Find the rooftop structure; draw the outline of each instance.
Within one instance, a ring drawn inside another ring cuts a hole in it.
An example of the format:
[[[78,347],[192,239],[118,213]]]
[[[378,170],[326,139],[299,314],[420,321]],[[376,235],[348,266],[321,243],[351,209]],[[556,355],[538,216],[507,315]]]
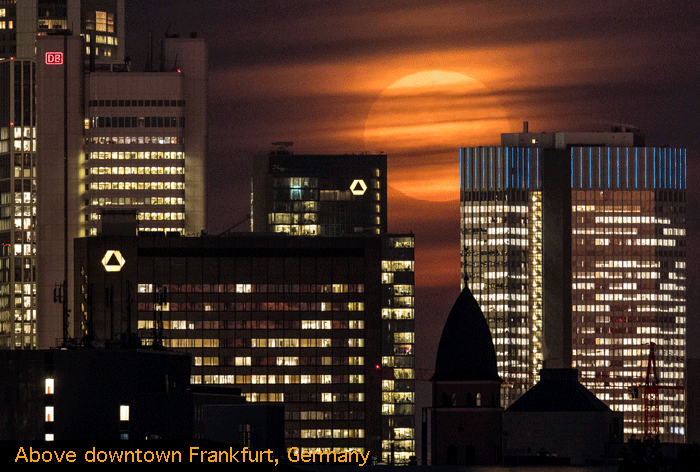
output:
[[[501,463],[501,422],[500,389],[501,381],[496,368],[496,355],[489,329],[483,314],[469,288],[466,284],[455,302],[444,325],[437,353],[433,382],[433,406],[430,410],[431,465],[493,465]]]
[[[283,232],[295,235],[326,236],[340,236],[362,234],[384,234],[387,230],[386,155],[363,154],[343,155],[298,155],[285,149],[255,156],[251,203],[251,229],[256,232]]]

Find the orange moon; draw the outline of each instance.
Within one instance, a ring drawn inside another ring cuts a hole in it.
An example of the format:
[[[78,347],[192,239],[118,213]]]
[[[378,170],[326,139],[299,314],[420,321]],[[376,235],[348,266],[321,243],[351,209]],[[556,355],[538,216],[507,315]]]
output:
[[[440,70],[427,70],[402,77],[383,90],[373,105],[366,120],[364,132],[365,148],[371,152],[383,152],[388,155],[388,174],[389,184],[412,198],[431,201],[455,200],[459,198],[459,147],[499,144],[501,132],[508,132],[507,116],[495,97],[478,81],[462,73]]]

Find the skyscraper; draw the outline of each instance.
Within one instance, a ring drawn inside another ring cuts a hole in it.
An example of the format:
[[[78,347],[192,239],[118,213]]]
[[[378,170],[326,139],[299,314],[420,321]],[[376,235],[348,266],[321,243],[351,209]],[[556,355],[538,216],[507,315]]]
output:
[[[462,272],[473,280],[472,289],[487,318],[496,346],[499,374],[504,379],[503,402],[507,407],[534,384],[544,360],[549,366],[578,368],[581,382],[614,410],[625,412],[625,436],[645,434],[645,414],[654,416],[643,396],[650,350],[655,343],[660,392],[658,406],[661,441],[685,442],[685,398],[683,392],[685,361],[685,223],[686,153],[684,149],[644,147],[641,137],[631,132],[589,133],[525,133],[503,134],[500,147],[461,148],[461,214]],[[571,269],[560,274],[546,274],[549,258],[570,258]],[[571,235],[544,245],[549,226],[570,229]],[[563,337],[542,331],[546,324],[557,326]]]
[[[295,235],[328,236],[341,236],[363,234],[386,234],[387,222],[386,154],[328,155],[296,155],[284,148],[267,154],[255,156],[251,203],[251,229],[256,232],[283,232]]]
[[[96,62],[124,59],[124,0],[110,0],[49,2],[38,0],[0,1],[0,243],[0,348],[37,348],[36,300],[37,288],[36,226],[37,116],[35,91],[37,87],[35,54],[37,38],[53,33],[75,28],[75,34],[82,36],[84,43],[79,47],[89,53],[91,47]]]
[[[297,155],[284,148],[267,154],[256,156],[251,193],[252,229],[256,232],[279,232],[306,237],[327,236],[350,238],[361,236],[382,235],[382,279],[375,282],[381,285],[381,322],[379,326],[381,365],[376,366],[381,375],[381,461],[393,464],[407,464],[415,453],[415,421],[414,416],[415,394],[414,335],[414,238],[412,234],[387,234],[387,156],[380,154],[315,155]]]
[[[108,209],[126,209],[135,211],[140,223],[139,230],[197,234],[206,228],[205,207],[206,101],[206,53],[204,41],[195,37],[162,39],[161,68],[156,72],[130,72],[123,63],[105,70],[95,69],[86,61],[84,41],[80,36],[66,34],[42,36],[37,43],[37,138],[37,154],[41,162],[37,167],[37,273],[39,321],[37,327],[39,347],[55,346],[56,339],[68,336],[63,320],[74,295],[72,270],[73,238],[98,235],[101,211]]]

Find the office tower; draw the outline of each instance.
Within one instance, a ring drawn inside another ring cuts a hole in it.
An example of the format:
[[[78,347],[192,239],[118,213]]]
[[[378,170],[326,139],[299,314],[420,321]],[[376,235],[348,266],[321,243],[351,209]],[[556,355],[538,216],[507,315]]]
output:
[[[415,400],[414,341],[414,235],[387,234],[387,202],[386,155],[378,154],[328,155],[296,155],[287,150],[292,143],[281,143],[282,148],[264,155],[256,156],[251,196],[252,228],[254,232],[278,232],[302,236],[334,236],[383,235],[381,286],[382,290],[381,337],[382,413],[381,418],[382,462],[406,465],[415,453],[415,421],[413,416]]]
[[[37,119],[37,154],[40,160],[37,170],[37,218],[38,309],[40,316],[38,327],[39,346],[53,347],[57,339],[71,337],[63,323],[64,313],[72,304],[73,293],[72,276],[73,238],[98,234],[102,211],[109,209],[134,210],[140,223],[140,230],[198,234],[206,227],[205,211],[204,166],[206,149],[206,53],[203,40],[195,38],[166,38],[162,40],[161,65],[159,72],[129,72],[123,65],[112,70],[94,70],[86,64],[83,38],[73,35],[48,35],[37,40]]]
[[[649,400],[646,412],[649,419],[658,413],[660,438],[666,442],[684,442],[685,426],[684,372],[685,368],[685,219],[686,153],[684,149],[644,147],[639,136],[630,132],[589,133],[504,133],[500,147],[461,148],[461,210],[462,272],[473,280],[472,289],[484,312],[495,340],[499,373],[504,380],[503,401],[507,407],[534,383],[544,360],[548,366],[567,367],[568,355],[551,355],[571,333],[571,365],[580,371],[580,382],[612,408],[625,414],[625,436],[644,436],[645,400]],[[651,343],[655,344],[660,393],[657,406],[643,394]],[[546,257],[571,258],[571,273],[547,274]],[[548,226],[571,228],[571,236],[543,247]],[[565,335],[556,340],[542,331],[546,324],[558,327]]]
[[[83,46],[88,54],[92,44],[96,63],[124,58],[124,0],[111,0],[51,2],[32,0],[0,1],[0,240],[2,244],[0,251],[0,348],[37,348],[36,308],[37,279],[36,242],[36,218],[37,116],[35,91],[37,86],[35,55],[37,39],[50,33],[76,28],[85,41]]]
[[[414,337],[415,330],[414,311],[415,284],[414,267],[414,236],[410,234],[388,234],[382,237],[382,317],[381,332],[382,338],[380,347],[382,359],[382,447],[381,461],[390,464],[408,464],[415,451],[415,426],[414,407],[416,403]]]
[[[155,234],[150,237],[100,235],[76,239],[75,280],[78,295],[73,306],[77,317],[86,320],[86,329],[75,333],[105,342],[120,339],[130,331],[147,343],[192,354],[192,384],[235,385],[250,402],[284,403],[286,447],[300,447],[303,451],[356,449],[380,455],[383,403],[400,406],[410,394],[398,380],[386,393],[393,397],[382,402],[384,378],[391,369],[399,376],[413,377],[400,361],[380,369],[385,352],[395,347],[404,349],[392,358],[410,357],[413,350],[412,334],[404,336],[394,329],[389,340],[381,336],[383,285],[378,282],[386,271],[399,279],[403,268],[384,271],[382,264],[383,244],[380,236],[348,238],[292,238],[284,235],[240,233],[230,237],[171,237]],[[394,448],[402,447],[403,434],[397,425]],[[403,414],[398,411],[391,412],[392,420]],[[396,238],[397,244],[407,240]]]
[[[35,43],[38,36],[46,35],[53,31],[70,30],[84,37],[88,55],[90,45],[94,44],[97,60],[107,60],[112,59],[120,61],[124,59],[124,0],[67,0],[60,2],[40,0],[0,0],[0,59],[13,59],[33,60],[35,56]]]
[[[295,235],[328,236],[340,236],[360,234],[386,234],[387,222],[386,155],[376,154],[340,155],[297,155],[283,149],[255,156],[251,196],[251,230],[257,232],[283,232]]]

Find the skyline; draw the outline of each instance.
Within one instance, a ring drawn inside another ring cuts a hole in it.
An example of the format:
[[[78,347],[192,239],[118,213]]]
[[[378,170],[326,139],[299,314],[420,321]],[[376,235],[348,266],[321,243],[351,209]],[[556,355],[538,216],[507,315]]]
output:
[[[501,132],[518,132],[527,120],[531,131],[603,131],[615,124],[631,124],[643,130],[649,146],[669,145],[688,149],[689,179],[687,230],[689,242],[697,239],[699,230],[695,211],[700,199],[692,184],[700,176],[698,119],[694,112],[700,105],[695,45],[700,37],[700,8],[687,0],[670,6],[660,2],[590,3],[584,9],[571,0],[554,5],[511,2],[392,2],[376,6],[371,2],[335,3],[312,2],[236,4],[212,1],[192,12],[180,0],[169,4],[170,17],[157,3],[131,8],[126,4],[127,55],[132,57],[135,71],[143,67],[147,31],[152,28],[156,41],[164,31],[186,35],[193,30],[206,39],[209,51],[209,233],[218,234],[248,214],[253,155],[270,150],[273,141],[294,141],[294,152],[320,154],[385,151],[389,164],[389,232],[415,232],[416,252],[417,320],[424,319],[426,330],[417,329],[419,368],[432,369],[439,332],[430,326],[441,326],[459,290],[459,147],[498,144]],[[479,84],[465,92],[423,83],[407,101],[410,114],[422,105],[435,130],[458,123],[468,136],[455,143],[436,137],[409,149],[398,146],[415,128],[391,134],[392,140],[366,139],[365,126],[374,119],[373,110],[397,102],[387,88],[411,75],[433,71],[461,74]],[[688,357],[700,357],[698,329],[693,327],[699,298],[688,292]],[[688,287],[696,284],[698,252],[691,243],[688,248]],[[484,119],[491,125],[486,133],[469,134],[469,123]]]

